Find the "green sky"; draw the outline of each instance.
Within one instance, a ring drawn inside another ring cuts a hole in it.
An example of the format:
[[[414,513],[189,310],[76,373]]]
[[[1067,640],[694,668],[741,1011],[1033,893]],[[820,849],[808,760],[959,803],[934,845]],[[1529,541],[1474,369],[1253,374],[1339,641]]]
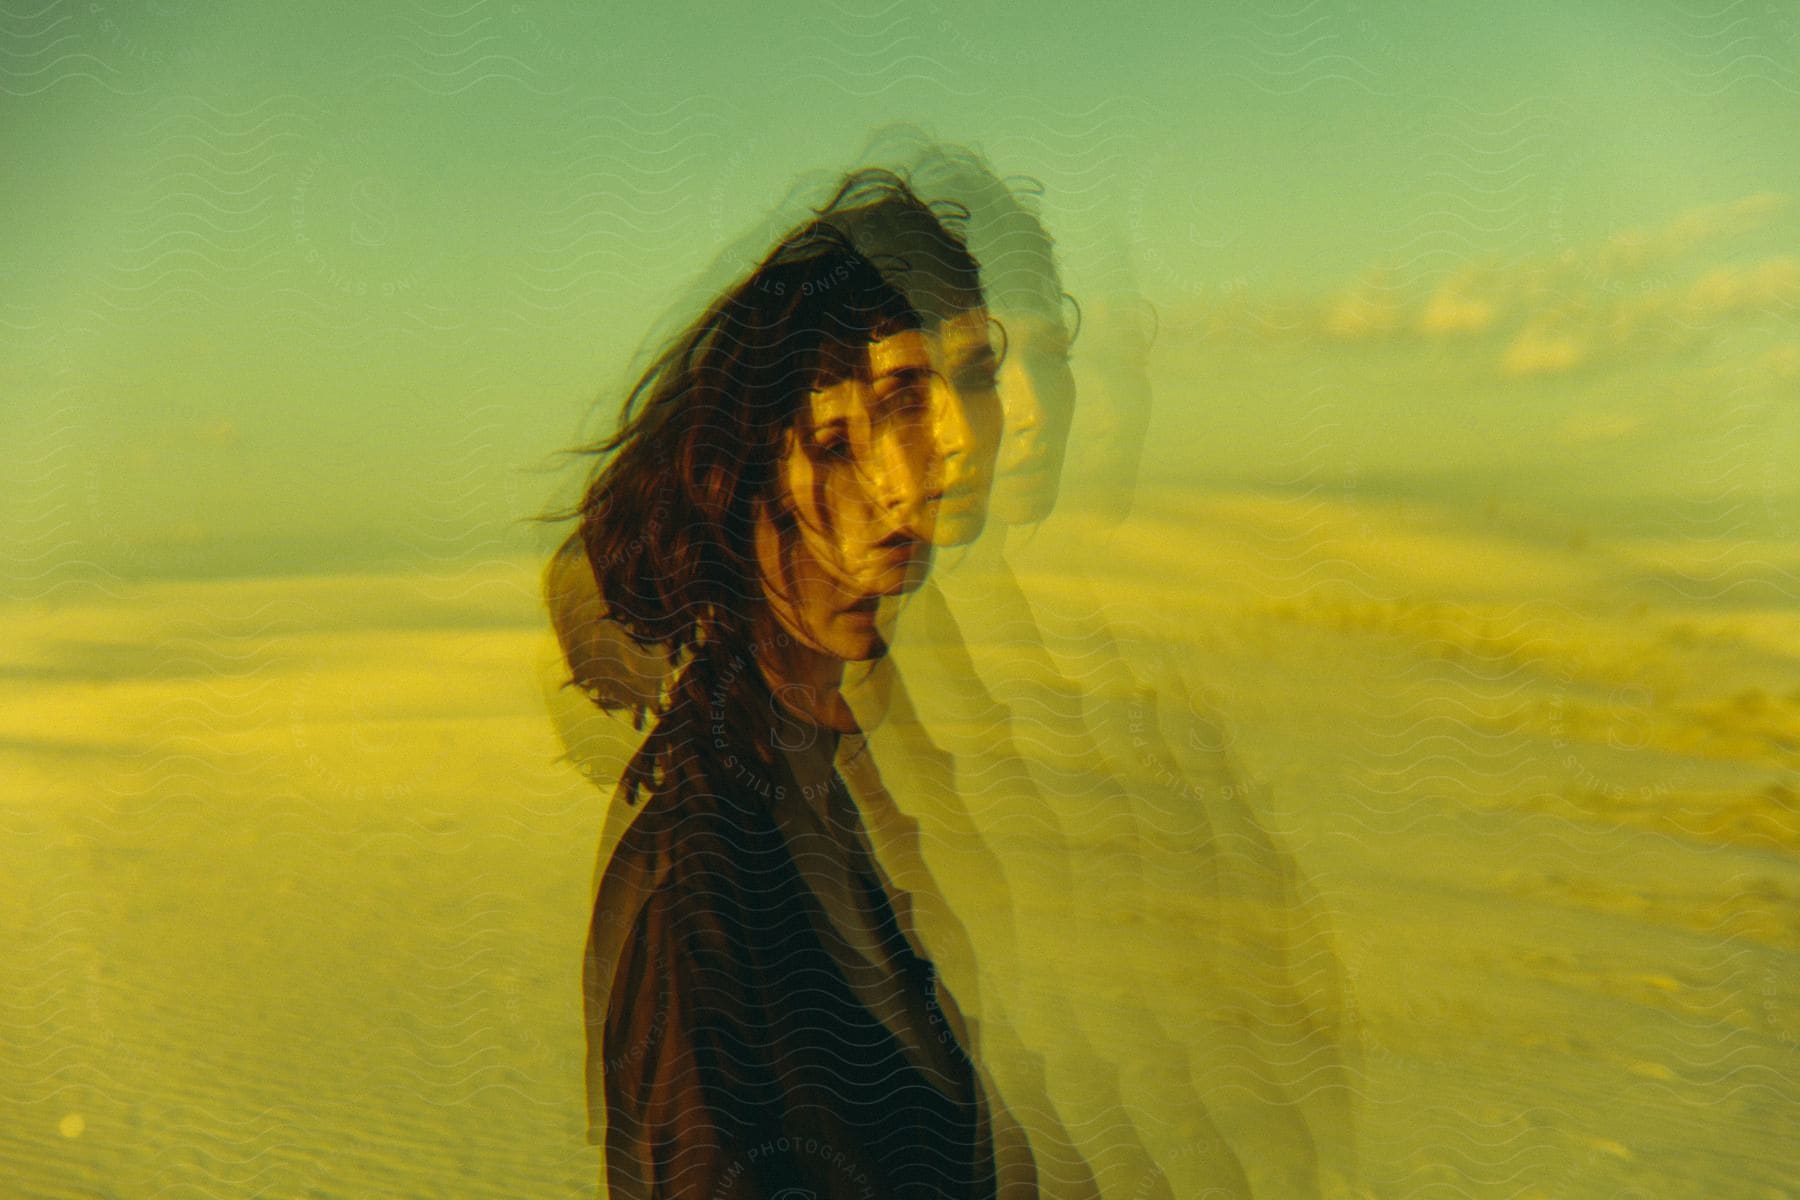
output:
[[[1778,6],[1739,5],[1713,16],[1676,4],[1579,6],[1246,5],[1040,6],[875,0],[780,7],[519,3],[227,7],[199,0],[120,4],[56,1],[0,21],[0,143],[12,168],[0,175],[0,429],[12,449],[0,533],[23,549],[8,587],[31,594],[49,579],[327,570],[352,563],[468,555],[531,544],[523,518],[568,492],[551,456],[611,408],[631,350],[723,245],[776,204],[803,171],[846,167],[874,127],[901,120],[985,149],[1001,171],[1040,179],[1073,291],[1126,263],[1163,318],[1154,473],[1200,484],[1269,485],[1290,474],[1299,445],[1339,483],[1456,470],[1537,498],[1568,472],[1555,430],[1618,448],[1575,493],[1595,502],[1695,466],[1692,447],[1731,396],[1750,427],[1674,494],[1710,493],[1738,454],[1761,479],[1795,431],[1778,397],[1793,384],[1795,211],[1800,19]],[[1492,322],[1449,338],[1417,336],[1431,297],[1470,271],[1484,302],[1506,294]],[[1488,367],[1532,356],[1533,313],[1581,309],[1583,352],[1524,373]],[[1611,343],[1597,332],[1629,294],[1667,294],[1662,326]],[[1692,290],[1720,269],[1761,282],[1743,304],[1694,308]],[[1675,239],[1642,262],[1606,252],[1608,239],[1659,232]],[[1762,487],[1765,533],[1792,532],[1784,481]],[[1398,317],[1370,330],[1330,318],[1359,297]],[[1260,340],[1220,331],[1234,313],[1286,331]],[[1576,264],[1533,293],[1525,285],[1556,262]]]

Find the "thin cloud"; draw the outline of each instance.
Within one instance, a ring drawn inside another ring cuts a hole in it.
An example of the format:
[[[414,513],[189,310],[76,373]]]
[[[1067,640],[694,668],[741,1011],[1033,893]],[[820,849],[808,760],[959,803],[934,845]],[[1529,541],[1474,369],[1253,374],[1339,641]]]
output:
[[[1415,339],[1423,343],[1457,340],[1490,345],[1497,374],[1517,378],[1572,371],[1629,346],[1634,353],[1656,348],[1644,339],[1654,335],[1665,350],[1687,347],[1696,331],[1714,321],[1755,312],[1791,310],[1800,300],[1800,259],[1783,254],[1744,263],[1703,262],[1701,252],[1721,252],[1725,241],[1755,233],[1788,208],[1787,197],[1763,191],[1725,204],[1694,207],[1653,228],[1623,230],[1596,243],[1505,263],[1488,260],[1467,263],[1422,289],[1408,289],[1390,268],[1372,268],[1336,292],[1310,298],[1261,294],[1243,286],[1229,289],[1199,309],[1170,317],[1170,327],[1200,329],[1206,341],[1347,342]]]

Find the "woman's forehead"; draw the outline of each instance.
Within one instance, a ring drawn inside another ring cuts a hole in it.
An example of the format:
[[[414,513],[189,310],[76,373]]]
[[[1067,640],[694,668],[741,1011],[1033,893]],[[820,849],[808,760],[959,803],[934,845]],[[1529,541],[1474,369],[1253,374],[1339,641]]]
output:
[[[939,371],[955,366],[993,348],[991,319],[985,306],[962,310],[943,320],[921,329],[903,331],[873,343],[870,348],[871,377],[875,378],[898,369],[910,369],[922,364]]]
[[[861,362],[854,364],[853,370],[810,391],[808,416],[812,425],[818,427],[866,414],[873,400],[876,382],[898,373],[931,369],[931,351],[927,335],[917,330],[905,330],[878,339],[864,346]]]
[[[983,346],[989,343],[991,335],[991,324],[989,310],[985,307],[976,307],[958,313],[942,322],[934,332],[935,339],[945,350],[953,353],[974,346]]]
[[[1069,339],[1068,323],[1061,311],[1050,311],[1037,307],[1009,310],[999,310],[999,319],[1010,337],[1015,335],[1036,340]]]
[[[885,378],[904,373],[944,371],[992,349],[991,324],[985,307],[961,312],[929,328],[904,329],[882,336],[867,344],[857,369],[809,392],[809,416],[814,428],[867,413],[878,384]]]
[[[930,336],[923,329],[910,329],[897,332],[876,340],[868,346],[868,373],[870,379],[879,379],[896,371],[929,368],[931,347]]]

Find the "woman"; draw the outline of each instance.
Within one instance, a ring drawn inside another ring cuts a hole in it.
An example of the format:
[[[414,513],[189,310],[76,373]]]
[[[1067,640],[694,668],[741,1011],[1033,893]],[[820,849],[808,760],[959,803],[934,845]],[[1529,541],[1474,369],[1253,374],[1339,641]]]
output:
[[[1017,1022],[1027,1043],[1036,1029],[1052,1063],[1080,1071],[1085,1086],[1058,1091],[1071,1125],[1118,1129],[1116,1144],[1085,1147],[1102,1177],[1131,1180],[1144,1161],[1126,1137],[1132,1123],[1109,1120],[1098,1104],[1127,1095],[1182,1132],[1150,1148],[1176,1194],[1305,1196],[1343,1193],[1354,1173],[1349,1106],[1356,1048],[1324,914],[1306,896],[1292,857],[1247,798],[1243,769],[1226,749],[1222,721],[1184,685],[1183,635],[1143,639],[1135,661],[1126,654],[1130,590],[1114,585],[1113,535],[1129,515],[1151,407],[1148,354],[1155,317],[1123,277],[1089,306],[1088,329],[1063,291],[1052,245],[1029,201],[975,156],[926,145],[909,163],[921,195],[954,195],[969,214],[964,230],[984,269],[984,295],[1006,330],[1007,354],[999,385],[1005,418],[985,540],[954,574],[922,589],[907,614],[904,662],[933,703],[920,716],[979,790],[986,826],[1005,828],[1004,845],[1055,844],[1062,853],[1030,855],[1021,874],[1006,855],[997,867],[1032,918],[1016,931],[1022,944],[1049,920],[1065,933],[1050,974],[1040,953],[1018,959],[1033,981],[988,979],[980,989],[1038,1000]],[[1179,962],[1185,988],[1149,1003],[1057,1003],[1051,988],[1082,971],[1107,977],[1130,955],[1133,922],[1183,928],[1179,940],[1144,939],[1154,962]],[[1061,496],[1078,395],[1069,351],[1081,331],[1082,479],[1071,496]],[[1026,813],[1051,827],[1022,838]],[[1008,956],[989,950],[982,962],[1003,972]],[[1036,537],[1060,504],[1067,518]],[[962,651],[965,640],[982,651],[978,664]],[[1035,903],[1025,889],[1042,881]]]
[[[964,1051],[960,1017],[897,918],[833,760],[837,739],[858,729],[841,693],[844,665],[885,653],[881,607],[921,582],[945,495],[946,456],[936,451],[952,372],[984,374],[992,396],[993,351],[945,350],[985,324],[975,263],[958,239],[893,176],[855,175],[816,219],[796,230],[672,343],[640,380],[581,507],[580,540],[596,583],[599,618],[669,666],[654,694],[622,688],[656,723],[626,771],[620,794],[638,809],[603,873],[587,954],[590,1105],[603,1120],[610,1196],[993,1196],[992,1104]]]
[[[1075,898],[1084,891],[1101,911],[1147,912],[1131,889],[1078,888],[1101,864],[1125,866],[1123,885],[1140,858],[1112,821],[1103,822],[1116,853],[1094,853],[1100,842],[1075,836],[1089,812],[1128,813],[1131,805],[1114,780],[1090,769],[1098,757],[1082,736],[1081,689],[1061,678],[1039,643],[1029,606],[995,551],[1008,526],[1043,519],[1054,503],[1075,400],[1063,293],[1050,237],[1025,201],[971,152],[948,149],[903,132],[895,151],[921,193],[953,200],[969,214],[964,227],[983,264],[983,291],[1004,330],[1006,352],[997,383],[1004,418],[982,522],[988,536],[961,557],[958,592],[977,582],[990,624],[974,657],[936,582],[926,584],[909,602],[900,656],[923,690],[916,703],[890,656],[872,678],[890,677],[877,706],[888,717],[873,738],[873,755],[917,823],[885,816],[882,793],[858,771],[846,771],[851,787],[870,818],[879,849],[912,899],[921,936],[980,1034],[980,1045],[1032,1140],[1043,1194],[1074,1198],[1097,1196],[1101,1185],[1148,1197],[1170,1194],[1134,1126],[1127,1100],[1144,1101],[1142,1081],[1120,1076],[1127,1061],[1101,1039],[1116,1023],[1117,1006],[1071,1003],[1087,983],[1071,976],[1110,977],[1117,964],[1072,951],[1103,942],[1074,936],[1095,920]],[[1192,1127],[1196,1143],[1213,1130],[1198,1097],[1163,1094],[1154,1111]],[[1086,768],[1078,790],[1027,769],[1029,760],[1080,758]],[[1220,1194],[1237,1194],[1234,1156],[1215,1134],[1205,1146]],[[1185,1074],[1182,1043],[1165,1034],[1156,1050],[1168,1074]]]

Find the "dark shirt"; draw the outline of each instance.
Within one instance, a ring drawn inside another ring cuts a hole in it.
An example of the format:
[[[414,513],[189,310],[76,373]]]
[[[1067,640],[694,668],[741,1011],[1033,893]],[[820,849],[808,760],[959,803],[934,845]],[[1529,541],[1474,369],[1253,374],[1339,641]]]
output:
[[[793,723],[775,728],[776,710],[753,665],[690,667],[621,785],[625,797],[642,805],[606,867],[590,933],[587,968],[590,1108],[604,1110],[606,1175],[610,1196],[798,1200],[802,1197],[991,1197],[996,1192],[987,1100],[953,1029],[957,1023],[929,962],[910,947],[875,871],[842,781],[815,744],[794,753]],[[810,749],[812,770],[795,770]]]

